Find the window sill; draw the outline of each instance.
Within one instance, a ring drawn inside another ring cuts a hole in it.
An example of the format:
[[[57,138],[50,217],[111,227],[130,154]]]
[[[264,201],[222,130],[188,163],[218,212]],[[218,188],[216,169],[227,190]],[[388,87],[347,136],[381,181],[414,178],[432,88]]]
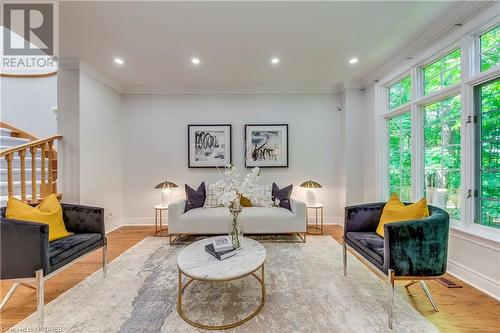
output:
[[[450,226],[452,233],[462,238],[482,243],[488,243],[493,246],[497,247],[500,243],[500,230],[492,228],[482,226],[474,224],[473,225],[465,226],[459,221],[453,219]]]

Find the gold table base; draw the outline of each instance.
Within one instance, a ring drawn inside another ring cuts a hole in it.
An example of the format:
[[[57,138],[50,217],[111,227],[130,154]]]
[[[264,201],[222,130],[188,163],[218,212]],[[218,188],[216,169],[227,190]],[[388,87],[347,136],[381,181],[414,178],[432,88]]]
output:
[[[313,206],[306,206],[306,233],[312,235],[319,235],[323,234],[324,220],[324,212],[323,205],[315,207]],[[308,210],[310,209],[314,209],[315,213],[315,223],[313,224],[309,224],[309,217]],[[320,223],[317,222],[319,221]]]
[[[208,330],[223,330],[233,328],[241,325],[248,321],[258,314],[263,307],[265,303],[265,292],[264,269],[264,264],[263,264],[252,272],[244,275],[229,279],[225,280],[220,280],[214,281],[210,280],[198,279],[194,278],[183,272],[179,268],[179,284],[178,293],[177,310],[181,318],[189,324],[195,327]],[[214,283],[220,283],[227,282],[238,279],[248,276],[251,275],[256,278],[259,282],[261,286],[261,301],[257,309],[251,314],[243,319],[233,323],[222,325],[207,325],[194,321],[187,317],[182,308],[182,297],[186,288],[194,281],[198,281]],[[185,284],[182,283],[182,277],[183,275],[191,279]],[[259,270],[261,270],[261,275],[260,277],[255,274]]]

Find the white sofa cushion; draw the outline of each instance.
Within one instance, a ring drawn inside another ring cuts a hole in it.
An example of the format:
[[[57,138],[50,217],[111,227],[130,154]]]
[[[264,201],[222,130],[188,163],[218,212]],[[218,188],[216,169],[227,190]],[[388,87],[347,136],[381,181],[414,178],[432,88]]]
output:
[[[243,225],[245,234],[262,234],[306,232],[305,217],[305,204],[291,199],[291,205],[292,211],[283,208],[271,207],[252,207],[244,208],[238,217]],[[224,234],[228,232],[229,223],[231,222],[232,216],[228,208],[224,207],[212,208],[196,208],[184,213],[185,200],[180,200],[169,205],[168,216],[168,229],[171,234]]]

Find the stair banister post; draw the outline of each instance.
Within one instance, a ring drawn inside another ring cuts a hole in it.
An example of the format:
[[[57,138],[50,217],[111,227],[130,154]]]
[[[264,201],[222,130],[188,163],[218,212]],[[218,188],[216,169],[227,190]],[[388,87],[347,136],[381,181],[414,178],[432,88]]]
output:
[[[45,163],[46,154],[47,152],[45,143],[44,142],[41,146],[41,173],[40,194],[43,199],[46,195],[47,191],[47,187],[45,175],[46,170]]]
[[[26,150],[23,149],[18,152],[20,159],[20,172],[21,192],[21,200],[26,203],[26,163],[25,165]]]
[[[8,196],[9,198],[13,197],[13,183],[12,166],[12,162],[13,154],[8,154],[5,156],[7,163],[7,172],[8,192]]]
[[[54,177],[53,176],[53,145],[54,141],[53,140],[47,142],[48,146],[48,152],[49,150],[48,159],[49,159],[48,164],[48,173],[49,191],[50,193],[48,194],[51,194],[55,192],[53,181]]]
[[[31,195],[32,201],[33,202],[35,203],[37,199],[36,174],[36,157],[37,147],[32,147],[30,148],[31,156],[31,180],[32,184],[31,185],[32,191]]]

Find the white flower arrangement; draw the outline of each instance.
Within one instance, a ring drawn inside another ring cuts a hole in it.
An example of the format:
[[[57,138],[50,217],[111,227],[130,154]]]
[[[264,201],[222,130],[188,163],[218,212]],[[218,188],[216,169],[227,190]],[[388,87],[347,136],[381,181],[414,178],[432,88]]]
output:
[[[273,202],[272,198],[266,195],[266,191],[264,186],[258,183],[260,176],[260,169],[257,167],[253,168],[250,173],[247,174],[241,183],[239,179],[240,176],[234,166],[228,165],[224,171],[225,178],[216,183],[219,203],[226,207],[239,208],[241,195],[253,202],[258,201],[265,207],[279,206],[279,200],[276,199],[277,202]]]

